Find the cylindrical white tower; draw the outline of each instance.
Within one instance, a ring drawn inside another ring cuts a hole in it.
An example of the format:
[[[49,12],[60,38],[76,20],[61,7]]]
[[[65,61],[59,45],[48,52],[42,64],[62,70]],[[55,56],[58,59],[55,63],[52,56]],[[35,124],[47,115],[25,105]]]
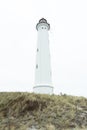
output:
[[[50,24],[48,24],[46,19],[42,18],[41,20],[40,18],[38,25],[37,23],[36,28],[38,32],[37,50],[36,58],[35,79],[35,86],[33,88],[34,93],[47,94],[53,94],[52,80],[51,77],[52,79],[51,74],[51,70],[50,57],[49,42],[48,30],[50,29]]]

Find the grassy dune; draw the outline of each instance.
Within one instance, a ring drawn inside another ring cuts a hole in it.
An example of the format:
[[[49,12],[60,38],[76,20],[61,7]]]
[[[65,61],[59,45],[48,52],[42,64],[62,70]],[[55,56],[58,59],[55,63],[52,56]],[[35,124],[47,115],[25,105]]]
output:
[[[0,130],[34,130],[35,127],[36,129],[37,130],[78,130],[82,129],[83,130],[87,130],[87,99],[83,97],[78,97],[63,95],[42,95],[30,93],[23,93],[17,92],[13,93],[8,92],[10,93],[0,93]]]

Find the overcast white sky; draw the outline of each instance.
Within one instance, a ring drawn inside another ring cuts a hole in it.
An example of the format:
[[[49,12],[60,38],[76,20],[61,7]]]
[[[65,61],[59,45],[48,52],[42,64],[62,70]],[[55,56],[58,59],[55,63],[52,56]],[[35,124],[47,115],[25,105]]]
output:
[[[87,0],[0,0],[0,91],[25,91],[32,92],[32,89],[34,84],[35,64],[36,59],[37,32],[35,28],[36,25],[39,19],[43,17],[46,18],[49,23],[50,23],[51,27],[49,34],[50,46],[51,57],[52,75],[54,89],[54,93],[59,94],[60,92],[73,95],[77,95],[86,96],[87,98]]]

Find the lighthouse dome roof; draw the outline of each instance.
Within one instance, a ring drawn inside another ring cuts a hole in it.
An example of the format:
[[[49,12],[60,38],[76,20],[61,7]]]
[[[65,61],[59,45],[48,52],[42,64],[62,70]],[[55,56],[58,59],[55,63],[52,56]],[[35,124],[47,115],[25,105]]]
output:
[[[48,30],[50,29],[50,25],[47,21],[46,19],[42,18],[41,18],[37,24],[36,27],[37,31],[39,27],[45,25],[43,26],[47,26]]]
[[[39,20],[39,23],[47,23],[47,20],[43,18]]]

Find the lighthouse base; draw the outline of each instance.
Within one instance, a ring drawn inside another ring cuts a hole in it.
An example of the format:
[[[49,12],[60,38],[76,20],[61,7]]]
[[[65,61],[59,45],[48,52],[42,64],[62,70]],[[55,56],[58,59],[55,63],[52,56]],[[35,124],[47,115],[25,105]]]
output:
[[[37,85],[39,86],[34,86],[33,88],[33,92],[39,94],[51,94],[49,95],[53,94],[53,87],[48,85]]]

